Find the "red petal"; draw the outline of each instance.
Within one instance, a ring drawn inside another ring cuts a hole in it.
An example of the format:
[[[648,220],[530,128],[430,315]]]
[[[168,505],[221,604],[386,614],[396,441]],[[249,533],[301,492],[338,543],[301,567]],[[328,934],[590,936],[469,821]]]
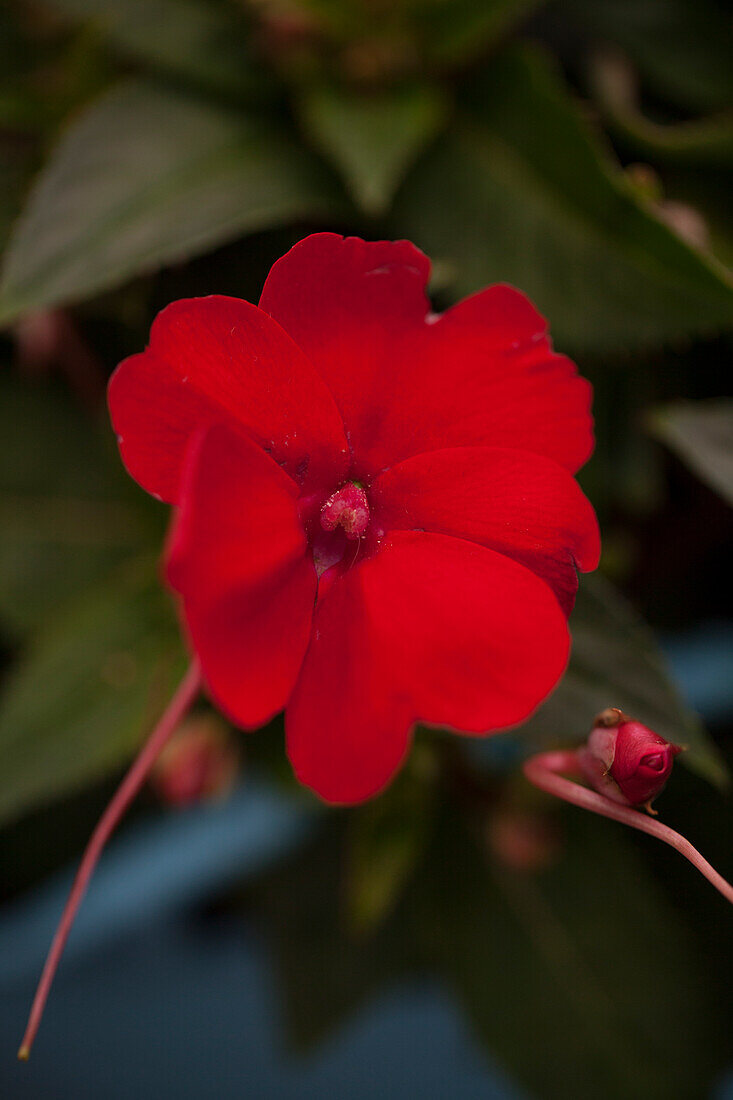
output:
[[[342,413],[353,451],[358,457],[367,440],[378,434],[385,402],[390,399],[392,376],[399,359],[394,356],[406,333],[415,334],[423,328],[430,306],[424,291],[431,267],[426,256],[407,241],[366,242],[355,237],[343,238],[333,232],[311,235],[296,245],[273,266],[264,287],[259,307],[272,315],[297,342],[326,381]]]
[[[286,713],[288,752],[298,778],[328,801],[354,803],[372,796],[390,780],[406,753],[411,725],[418,719],[476,734],[515,724],[525,719],[557,682],[567,662],[569,639],[565,619],[551,590],[530,571],[502,555],[472,543],[438,534],[395,532],[378,554],[336,581],[317,605],[312,642]]]
[[[109,407],[123,459],[130,474],[150,493],[176,504],[186,444],[194,430],[212,422],[231,419],[238,423],[301,483],[330,489],[345,470],[347,446],[339,413],[325,385],[292,339],[268,316],[250,303],[234,298],[215,296],[177,301],[160,313],[152,326],[149,349],[120,363],[109,383]]]
[[[248,729],[261,725],[284,707],[296,680],[308,644],[316,589],[315,573],[297,508],[298,486],[251,439],[221,424],[199,433],[189,449],[182,487],[182,503],[170,540],[167,572],[169,583],[182,594],[185,621],[206,682],[218,706],[238,724]]]
[[[592,453],[591,391],[570,360],[552,352],[544,319],[521,293],[508,286],[494,286],[467,299],[440,316],[431,313],[424,291],[430,269],[426,257],[407,242],[365,242],[328,233],[305,238],[272,267],[259,305],[279,321],[311,359],[338,400],[356,462],[356,476],[366,476],[411,455],[440,448],[467,445],[511,446],[544,454],[575,472]]]
[[[509,286],[496,285],[468,298],[425,326],[419,337],[403,349],[404,369],[400,386],[388,403],[389,416],[380,427],[382,439],[374,442],[370,459],[375,468],[384,468],[396,459],[440,448],[476,445],[511,447],[545,455],[574,472],[589,458],[593,448],[590,385],[578,375],[572,360],[552,352],[545,321],[524,295]]]
[[[465,447],[419,454],[393,467],[374,481],[370,494],[374,526],[385,529],[420,529],[458,536],[499,551],[527,566],[553,588],[565,612],[570,613],[577,588],[576,567],[584,572],[597,568],[600,552],[600,537],[594,510],[569,472],[552,460],[530,452],[504,448]]]

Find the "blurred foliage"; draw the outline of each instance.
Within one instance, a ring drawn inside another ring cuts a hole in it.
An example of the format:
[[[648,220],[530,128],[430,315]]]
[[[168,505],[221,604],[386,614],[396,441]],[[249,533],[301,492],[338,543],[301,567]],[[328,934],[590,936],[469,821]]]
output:
[[[250,42],[250,25],[242,8],[235,4],[206,3],[201,0],[53,0],[51,8],[72,20],[84,21],[91,31],[115,53],[202,89],[227,95],[237,100],[257,101],[266,97],[270,88],[265,70],[256,62]]]
[[[654,94],[674,108],[698,113],[731,107],[733,100],[733,71],[730,64],[730,13],[728,5],[711,0],[628,0],[559,0],[559,6],[586,28],[592,41],[617,47],[637,66],[641,76]]]
[[[31,195],[8,248],[0,301],[0,320],[26,310],[74,300],[248,231],[305,217],[327,217],[335,207],[328,182],[305,154],[300,155],[261,118],[221,110],[189,95],[139,80],[119,85],[81,115],[59,145]]]
[[[392,914],[366,939],[351,928],[341,892],[339,868],[349,861],[349,826],[334,816],[313,845],[251,886],[243,898],[271,941],[281,982],[289,1037],[300,1049],[322,1040],[363,1002],[408,974],[437,975],[462,1001],[476,1031],[505,1069],[536,1096],[599,1096],[609,1100],[701,1095],[696,1084],[709,1069],[714,1032],[711,1003],[697,985],[694,941],[675,908],[651,880],[627,839],[584,817],[572,821],[568,807],[560,811],[568,830],[561,856],[535,876],[489,860],[482,829],[483,806],[458,807],[451,798],[444,800],[422,859]]]
[[[679,402],[655,411],[651,420],[652,430],[672,448],[680,454],[703,480],[711,486],[733,505],[733,399],[727,398],[695,402]]]
[[[685,334],[715,330],[730,323],[733,312],[733,283],[718,264],[689,247],[640,202],[616,165],[609,160],[565,90],[540,57],[532,53],[507,52],[479,74],[466,90],[466,113],[404,186],[396,210],[410,237],[425,245],[429,254],[457,273],[453,285],[460,295],[502,279],[524,288],[551,319],[556,341],[579,352],[631,349]]]
[[[36,863],[43,822],[73,838],[93,790],[123,766],[158,714],[184,661],[175,613],[155,568],[167,516],[125,477],[100,403],[107,375],[119,358],[143,347],[154,312],[176,296],[222,292],[255,298],[272,261],[311,228],[412,239],[434,259],[433,293],[439,309],[490,281],[510,281],[526,291],[550,319],[557,347],[574,355],[595,386],[598,448],[582,479],[602,517],[605,578],[584,578],[573,617],[574,651],[566,678],[521,731],[486,742],[419,730],[408,766],[381,799],[348,814],[328,814],[320,841],[248,891],[276,946],[292,1037],[303,1045],[325,1036],[363,997],[410,971],[437,974],[460,998],[487,1048],[536,1096],[703,1097],[728,1052],[716,1026],[716,976],[725,971],[732,943],[706,940],[712,910],[689,887],[689,870],[571,809],[550,809],[514,777],[527,747],[576,743],[599,709],[617,704],[690,750],[683,759],[698,776],[724,786],[724,757],[670,679],[651,630],[621,593],[631,593],[657,624],[689,627],[730,613],[718,567],[732,532],[720,498],[731,502],[731,412],[728,381],[733,323],[731,183],[733,163],[733,29],[725,0],[12,0],[0,10],[0,319],[0,528],[0,850]],[[513,814],[553,814],[559,840],[542,867],[509,866],[487,840],[492,816],[508,805]],[[664,799],[711,843],[732,830],[730,799],[681,771]],[[250,756],[293,790],[275,724],[247,741]],[[58,836],[39,865],[45,872],[71,850]]]
[[[97,590],[92,590],[56,618],[50,617],[6,678],[0,706],[0,751],[4,763],[0,783],[0,820],[21,808],[74,790],[118,768],[139,746],[141,737],[163,710],[184,666],[169,608],[154,569],[146,561],[110,578]]]
[[[366,214],[380,215],[387,209],[405,172],[420,151],[431,139],[444,121],[446,106],[438,90],[429,86],[408,85],[381,93],[368,92],[346,93],[341,89],[315,88],[303,97],[301,108],[304,128],[343,176],[345,185],[356,203]]]
[[[6,369],[0,375],[0,431],[4,443],[0,453],[0,522],[3,534],[0,544],[0,618],[4,629],[23,640],[72,599],[106,577],[120,563],[163,532],[157,516],[122,471],[108,430],[90,420],[89,416],[60,386],[16,377]]]

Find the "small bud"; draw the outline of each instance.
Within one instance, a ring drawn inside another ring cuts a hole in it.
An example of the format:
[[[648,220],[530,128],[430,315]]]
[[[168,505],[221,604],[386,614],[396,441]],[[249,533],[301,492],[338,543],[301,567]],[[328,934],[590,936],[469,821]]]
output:
[[[533,872],[545,869],[554,863],[561,850],[560,840],[554,822],[546,816],[512,807],[503,807],[492,814],[487,826],[486,837],[490,852],[504,865],[518,871]]]
[[[184,722],[165,747],[156,761],[150,776],[150,782],[162,800],[170,805],[182,807],[227,794],[234,783],[238,768],[238,755],[229,731],[215,718],[193,717]]]
[[[644,806],[652,812],[649,805],[663,789],[671,771],[674,758],[682,749],[672,744],[641,723],[633,720],[616,708],[609,708],[597,716],[586,746],[577,754],[585,779],[600,793],[614,801],[625,805]]]

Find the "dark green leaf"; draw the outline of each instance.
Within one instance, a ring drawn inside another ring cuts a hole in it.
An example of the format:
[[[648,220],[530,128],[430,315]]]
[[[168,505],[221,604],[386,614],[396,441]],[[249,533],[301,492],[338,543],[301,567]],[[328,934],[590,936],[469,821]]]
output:
[[[733,504],[733,399],[722,398],[693,402],[678,402],[656,412],[651,421],[651,427],[655,434],[666,443],[708,484],[724,497],[729,503]]]
[[[245,233],[307,217],[326,216],[337,206],[331,182],[308,154],[279,136],[269,121],[226,111],[197,98],[144,81],[131,81],[113,89],[78,118],[56,149],[36,185],[9,245],[0,292],[0,319],[5,322],[23,310],[75,300],[121,283],[133,276],[191,256]]]
[[[284,1002],[284,1012],[290,1040],[297,1047],[307,1047],[319,1041],[387,981],[404,972],[412,959],[409,941],[404,940],[403,929],[390,922],[366,940],[350,931],[343,895],[343,870],[346,856],[341,817],[331,814],[316,842],[253,885],[246,893],[265,932],[271,940]]]
[[[6,369],[0,372],[0,497],[0,623],[19,635],[34,628],[71,598],[106,575],[127,556],[138,552],[158,529],[154,521],[149,524],[141,497],[124,473],[107,428],[103,433],[98,425],[54,385],[19,378]]]
[[[427,841],[435,800],[435,782],[439,769],[428,744],[420,743],[413,746],[409,759],[390,787],[377,798],[354,811],[350,819],[347,883],[348,915],[355,934],[371,934],[390,914],[422,855]]]
[[[446,823],[431,859],[432,874],[424,879],[424,908],[415,928],[427,954],[465,1004],[486,1047],[537,1097],[596,1097],[600,1100],[665,1100],[670,1097],[705,1096],[711,1075],[712,1020],[702,996],[689,937],[674,907],[665,901],[624,837],[609,824],[578,816],[557,865],[534,876],[490,866],[468,834]]]
[[[530,295],[551,322],[556,341],[578,351],[604,353],[613,349],[630,349],[699,332],[713,332],[733,324],[733,285],[723,266],[688,246],[639,202],[623,174],[598,144],[572,100],[541,60],[534,54],[512,52],[492,61],[471,93],[471,114],[417,164],[397,197],[394,225],[453,272],[455,293],[467,294],[490,282],[509,281]]]
[[[14,218],[18,212],[20,194],[25,181],[24,165],[12,154],[10,150],[0,145],[0,248],[4,247]]]
[[[136,562],[51,620],[5,676],[0,697],[0,818],[10,818],[33,806],[72,792],[120,767],[139,745],[166,704],[182,666],[180,643],[171,606],[148,560]]]
[[[213,3],[208,0],[44,0],[48,5],[73,19],[88,20],[111,45],[124,56],[205,87],[240,96],[260,98],[266,85],[264,76],[254,64],[249,41],[249,26],[243,11],[235,6]]]
[[[480,4],[473,0],[423,0],[419,6],[419,34],[425,52],[431,60],[442,62],[464,61],[487,49],[546,0],[484,0]]]
[[[571,744],[586,739],[596,713],[609,706],[618,707],[671,741],[689,747],[680,759],[698,773],[719,786],[726,782],[728,774],[720,752],[705,732],[698,717],[683,701],[669,677],[659,650],[646,626],[609,582],[597,575],[582,578],[576,606],[570,621],[573,649],[569,667],[558,688],[520,731],[520,735],[542,744]]]
[[[445,103],[438,91],[427,86],[414,85],[383,92],[360,93],[324,88],[308,91],[299,105],[305,128],[313,141],[340,171],[355,202],[369,215],[378,215],[386,209],[411,162],[437,132],[446,115]]]

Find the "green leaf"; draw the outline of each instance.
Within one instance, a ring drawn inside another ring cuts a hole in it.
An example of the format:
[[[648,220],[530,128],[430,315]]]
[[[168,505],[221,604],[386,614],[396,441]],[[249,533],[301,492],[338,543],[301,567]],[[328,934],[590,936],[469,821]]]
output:
[[[713,1075],[714,1019],[701,989],[694,947],[675,907],[662,896],[625,837],[606,824],[566,810],[567,832],[563,855],[553,867],[534,876],[491,865],[467,832],[446,823],[430,856],[431,873],[423,881],[424,897],[415,926],[426,954],[462,1000],[485,1046],[536,1097],[582,1096],[610,1100],[665,1100],[673,1096],[703,1096]]]
[[[598,575],[582,578],[575,608],[570,621],[573,645],[569,667],[559,686],[518,733],[540,745],[570,744],[584,740],[597,713],[609,706],[618,707],[674,743],[685,745],[689,748],[680,758],[694,771],[718,786],[724,785],[728,779],[727,768],[719,751],[706,733],[698,717],[683,701],[668,674],[661,654],[648,628],[613,586]]]
[[[265,76],[254,63],[249,40],[250,35],[249,22],[236,6],[212,3],[207,0],[45,0],[46,4],[72,19],[89,21],[109,44],[125,57],[140,61],[154,68],[208,88],[239,96],[261,98],[267,85]]]
[[[410,936],[405,937],[403,927],[390,920],[367,938],[355,935],[345,911],[342,874],[347,852],[344,841],[343,815],[330,813],[315,841],[247,888],[247,898],[274,952],[288,1036],[292,1045],[303,1050],[320,1041],[380,987],[405,971],[412,957]]]
[[[613,137],[627,160],[648,162],[660,177],[658,199],[690,207],[702,220],[702,231],[697,235],[708,238],[706,245],[723,263],[733,267],[733,214],[729,200],[731,172],[733,168],[733,112],[727,111],[683,122],[661,124],[643,114],[633,76],[622,59],[600,57],[591,71],[592,85]]]
[[[717,1035],[691,943],[677,907],[665,901],[622,831],[569,807],[558,808],[569,834],[554,865],[532,876],[491,865],[475,836],[464,827],[462,805],[449,801],[438,816],[425,857],[390,917],[367,939],[351,936],[343,912],[343,816],[329,814],[316,841],[248,888],[245,897],[273,946],[289,1039],[300,1048],[325,1040],[373,995],[413,974],[441,976],[464,1006],[484,1047],[537,1096],[597,1096],[602,1100],[666,1100],[669,1096],[702,1096],[713,1075]]]
[[[525,290],[549,319],[557,343],[578,352],[606,353],[611,350],[633,349],[695,333],[714,332],[733,325],[733,283],[722,265],[687,245],[640,203],[626,177],[601,147],[564,88],[535,53],[512,51],[494,59],[469,94],[470,108],[463,121],[418,163],[397,197],[393,225],[454,272],[453,290],[462,296],[494,281],[507,281]]]
[[[0,819],[9,819],[36,805],[66,795],[120,767],[136,749],[165,706],[182,667],[181,650],[172,610],[151,564],[146,560],[129,566],[49,622],[4,677],[0,699]]]
[[[529,16],[545,0],[484,0],[481,4],[474,0],[425,0],[419,5],[418,30],[424,51],[431,60],[450,63],[469,59],[488,48],[513,29],[517,23]]]
[[[308,217],[325,217],[339,207],[331,180],[308,154],[277,134],[273,122],[225,110],[194,97],[145,81],[131,81],[114,88],[83,113],[70,127],[45,167],[10,240],[0,291],[0,321],[7,321],[23,310],[79,300],[140,274],[202,252],[242,234]]]
[[[386,91],[360,93],[328,88],[317,88],[306,92],[299,106],[305,129],[314,143],[341,173],[355,203],[370,215],[380,215],[388,206],[409,165],[435,135],[446,117],[446,105],[438,90],[426,86],[414,85]]]
[[[717,491],[728,503],[733,504],[733,399],[721,398],[690,402],[677,402],[655,412],[651,420],[652,431],[684,460],[703,481]]]
[[[17,213],[19,203],[18,199],[25,182],[24,164],[5,147],[0,145],[0,250],[4,247],[10,231],[13,220]]]
[[[352,929],[358,935],[370,934],[383,923],[393,909],[425,849],[434,808],[438,770],[429,745],[415,744],[402,770],[387,790],[380,796],[355,810],[350,819],[347,882],[348,915]]]
[[[106,575],[129,555],[139,552],[163,527],[155,513],[163,509],[150,509],[123,471],[108,428],[104,431],[60,389],[46,381],[23,380],[6,369],[0,372],[0,503],[0,624],[19,636],[35,628],[57,609]]]

